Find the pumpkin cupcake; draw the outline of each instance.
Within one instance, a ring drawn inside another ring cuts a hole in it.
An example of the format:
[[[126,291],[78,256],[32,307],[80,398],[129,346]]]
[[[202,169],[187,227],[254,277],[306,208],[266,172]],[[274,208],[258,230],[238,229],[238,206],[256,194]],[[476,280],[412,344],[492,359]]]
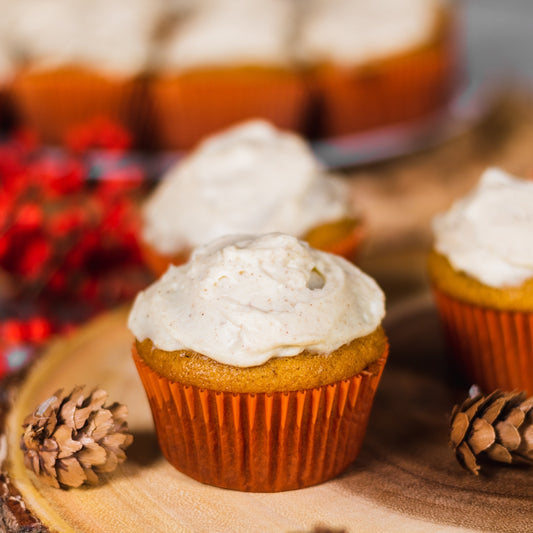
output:
[[[135,337],[133,356],[149,400],[159,441],[164,456],[176,469],[204,483],[235,490],[269,492],[294,489],[323,482],[344,470],[357,456],[363,439],[374,396],[388,353],[387,339],[380,324],[384,315],[384,295],[375,282],[351,263],[338,256],[315,250],[292,236],[277,233],[260,236],[226,236],[196,250],[187,265],[171,266],[161,279],[137,296],[129,317],[129,327]]]
[[[440,109],[446,104],[455,85],[455,62],[452,8],[437,0],[315,0],[310,2],[304,15],[296,45],[302,60],[307,64],[321,119],[321,133],[327,137],[335,137],[398,123],[411,121]]]
[[[449,211],[436,217],[433,224],[435,238],[434,249],[429,260],[429,272],[438,308],[453,351],[469,379],[488,393],[494,389],[511,390],[518,389],[533,393],[533,182],[513,177],[498,169],[492,168],[485,172],[476,188],[468,195],[454,204]]]
[[[14,41],[24,61],[13,83],[14,102],[22,121],[34,129],[47,143],[61,143],[70,129],[83,124],[97,117],[105,117],[125,127],[135,135],[144,127],[145,115],[143,74],[149,58],[152,34],[158,20],[158,3],[147,0],[92,0],[88,2],[74,2],[70,0],[22,0],[13,3],[12,12],[15,21],[12,31]]]
[[[315,247],[353,259],[362,236],[362,224],[351,205],[347,188],[339,178],[327,174],[318,163],[305,141],[295,134],[281,131],[265,121],[255,120],[231,128],[207,139],[193,152],[170,169],[143,207],[143,215],[141,243],[147,263],[158,274],[163,273],[169,263],[179,264],[187,260],[192,249],[224,234],[284,232],[295,235],[306,240]]]
[[[279,127],[301,131],[304,125],[307,109],[307,87],[292,58],[291,45],[294,29],[296,4],[282,0],[251,0],[247,2],[214,0],[200,3],[183,16],[159,47],[154,75],[150,85],[154,117],[154,127],[160,146],[169,149],[189,149],[205,137],[241,121],[258,117],[267,119]]]

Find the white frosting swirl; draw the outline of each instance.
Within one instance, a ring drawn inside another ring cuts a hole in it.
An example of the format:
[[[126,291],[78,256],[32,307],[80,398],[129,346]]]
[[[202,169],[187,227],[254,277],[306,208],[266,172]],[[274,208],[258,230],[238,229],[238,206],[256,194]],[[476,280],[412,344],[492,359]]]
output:
[[[347,188],[340,180],[324,173],[306,143],[295,134],[279,131],[265,121],[256,120],[244,123],[211,137],[186,159],[176,164],[168,173],[144,206],[143,239],[162,253],[171,254],[188,247],[201,245],[224,234],[284,232],[302,237],[311,228],[325,222],[341,219],[350,213]]]
[[[75,47],[78,40],[77,34],[77,26],[74,22],[78,11],[78,2],[66,0],[20,0],[12,3],[13,26],[11,32],[14,44],[23,56],[39,62],[46,62],[51,61],[60,65],[65,63]]]
[[[285,234],[270,234],[261,236],[226,236],[196,250],[189,263],[178,267],[171,266],[159,280],[137,296],[129,316],[128,327],[138,340],[151,339],[156,347],[168,351],[187,349],[201,353],[221,363],[243,367],[259,365],[274,357],[291,357],[305,350],[316,353],[328,353],[357,338],[370,334],[378,327],[385,314],[384,295],[374,280],[341,257],[312,249],[305,243]]]
[[[152,37],[162,9],[160,0],[89,0],[84,23],[87,30],[84,36],[84,40],[80,42],[80,58],[86,64],[112,74],[127,75],[140,73],[148,64],[152,43]]]
[[[13,25],[12,7],[13,3],[12,0],[0,0],[0,87],[10,83],[16,73],[17,65],[17,61],[16,52],[13,47],[11,32]]]
[[[29,61],[31,66],[36,69],[47,69],[68,66],[88,67],[97,71],[119,76],[135,75],[145,68],[148,60],[153,32],[159,16],[161,2],[154,0],[92,0],[88,1],[64,0],[18,0],[13,3],[12,11],[14,23],[11,29],[12,37],[18,49]]]
[[[15,70],[15,66],[14,61],[6,46],[0,41],[0,89],[4,84],[8,84],[11,80],[14,74]]]
[[[436,250],[447,257],[454,268],[465,273],[488,286],[499,288],[519,286],[525,281],[533,278],[533,182],[514,177],[496,168],[486,170],[476,188],[465,197],[455,202],[449,211],[434,218],[433,223]]]
[[[414,48],[427,41],[435,27],[438,0],[318,0],[311,5],[303,21],[297,45],[300,57],[309,62],[330,62],[347,66],[352,66],[376,60]]]
[[[289,62],[289,42],[292,37],[294,14],[294,5],[284,0],[235,0],[231,1],[216,1],[206,2],[187,19],[177,26],[174,32],[166,41],[160,52],[158,60],[161,68],[177,72],[206,67],[261,66],[287,66]]]

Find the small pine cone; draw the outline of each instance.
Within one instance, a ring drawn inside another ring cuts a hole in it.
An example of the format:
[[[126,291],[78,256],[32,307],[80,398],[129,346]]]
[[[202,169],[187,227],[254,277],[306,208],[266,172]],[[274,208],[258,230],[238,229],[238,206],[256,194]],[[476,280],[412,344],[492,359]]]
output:
[[[454,448],[457,459],[462,467],[478,476],[480,469],[477,459],[486,459],[504,463],[512,463],[519,462],[533,464],[533,397],[526,399],[526,392],[515,392],[505,393],[497,390],[486,396],[475,392],[460,405],[456,405],[453,409],[450,424],[450,446]]]
[[[127,406],[115,402],[108,406],[103,406],[108,394],[102,389],[93,390],[86,398],[83,394],[83,387],[75,387],[69,395],[63,395],[63,391],[59,390],[52,396],[39,405],[36,410],[25,419],[23,425],[24,432],[22,436],[20,445],[23,452],[25,465],[48,484],[58,488],[77,487],[85,483],[96,485],[98,481],[98,474],[113,471],[126,457],[124,450],[131,444],[133,437],[127,433]]]

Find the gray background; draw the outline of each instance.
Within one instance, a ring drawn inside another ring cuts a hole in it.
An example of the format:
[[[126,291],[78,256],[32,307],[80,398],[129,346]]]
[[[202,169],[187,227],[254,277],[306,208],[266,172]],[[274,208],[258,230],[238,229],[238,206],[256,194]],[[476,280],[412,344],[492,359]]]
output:
[[[533,0],[456,0],[462,25],[462,43],[465,50],[469,76],[477,82],[493,82],[504,85],[517,86],[533,90]]]

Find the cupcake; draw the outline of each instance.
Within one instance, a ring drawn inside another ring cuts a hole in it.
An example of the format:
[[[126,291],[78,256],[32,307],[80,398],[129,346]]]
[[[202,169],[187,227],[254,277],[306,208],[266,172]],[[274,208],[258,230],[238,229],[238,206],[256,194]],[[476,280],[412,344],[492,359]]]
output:
[[[528,394],[533,394],[533,182],[513,177],[498,169],[492,168],[486,171],[475,189],[453,205],[449,211],[435,217],[433,227],[435,242],[429,261],[429,272],[439,312],[453,352],[469,380],[477,384],[487,393],[498,388],[504,390],[526,390]]]
[[[144,92],[141,76],[148,62],[152,36],[158,17],[157,3],[150,0],[92,0],[88,2],[74,2],[70,0],[21,0],[13,4],[15,22],[12,32],[18,49],[24,58],[24,63],[14,83],[15,104],[23,122],[36,130],[45,142],[61,143],[69,130],[98,117],[105,117],[127,128],[135,134],[146,120],[142,115]]]
[[[208,135],[241,121],[259,117],[267,119],[279,127],[302,131],[306,116],[307,92],[304,80],[292,61],[290,44],[292,39],[296,4],[282,0],[253,0],[246,2],[213,0],[209,2],[201,2],[176,24],[159,48],[153,80],[150,85],[154,117],[154,127],[161,147],[169,149],[188,149]]]
[[[178,470],[203,483],[243,491],[270,492],[294,489],[319,483],[338,475],[357,457],[363,439],[374,396],[387,356],[389,346],[381,324],[384,314],[384,295],[375,282],[351,263],[338,256],[310,248],[307,243],[285,234],[276,233],[259,236],[224,236],[196,250],[187,264],[172,267],[155,283],[137,296],[127,323],[135,338],[132,354],[150,402],[160,447],[167,460]]]
[[[309,4],[303,18],[296,46],[301,59],[308,65],[321,119],[322,136],[334,137],[416,119],[437,110],[446,104],[454,84],[454,59],[451,9],[439,0],[377,0],[370,2],[363,0],[315,0]]]
[[[282,232],[295,235],[306,240],[315,247],[352,258],[362,237],[362,223],[350,205],[347,187],[339,178],[326,174],[303,139],[295,134],[278,130],[266,121],[254,120],[233,127],[207,139],[194,151],[171,168],[143,206],[141,244],[147,262],[157,274],[163,273],[169,263],[179,264],[187,260],[192,249],[224,234]]]

